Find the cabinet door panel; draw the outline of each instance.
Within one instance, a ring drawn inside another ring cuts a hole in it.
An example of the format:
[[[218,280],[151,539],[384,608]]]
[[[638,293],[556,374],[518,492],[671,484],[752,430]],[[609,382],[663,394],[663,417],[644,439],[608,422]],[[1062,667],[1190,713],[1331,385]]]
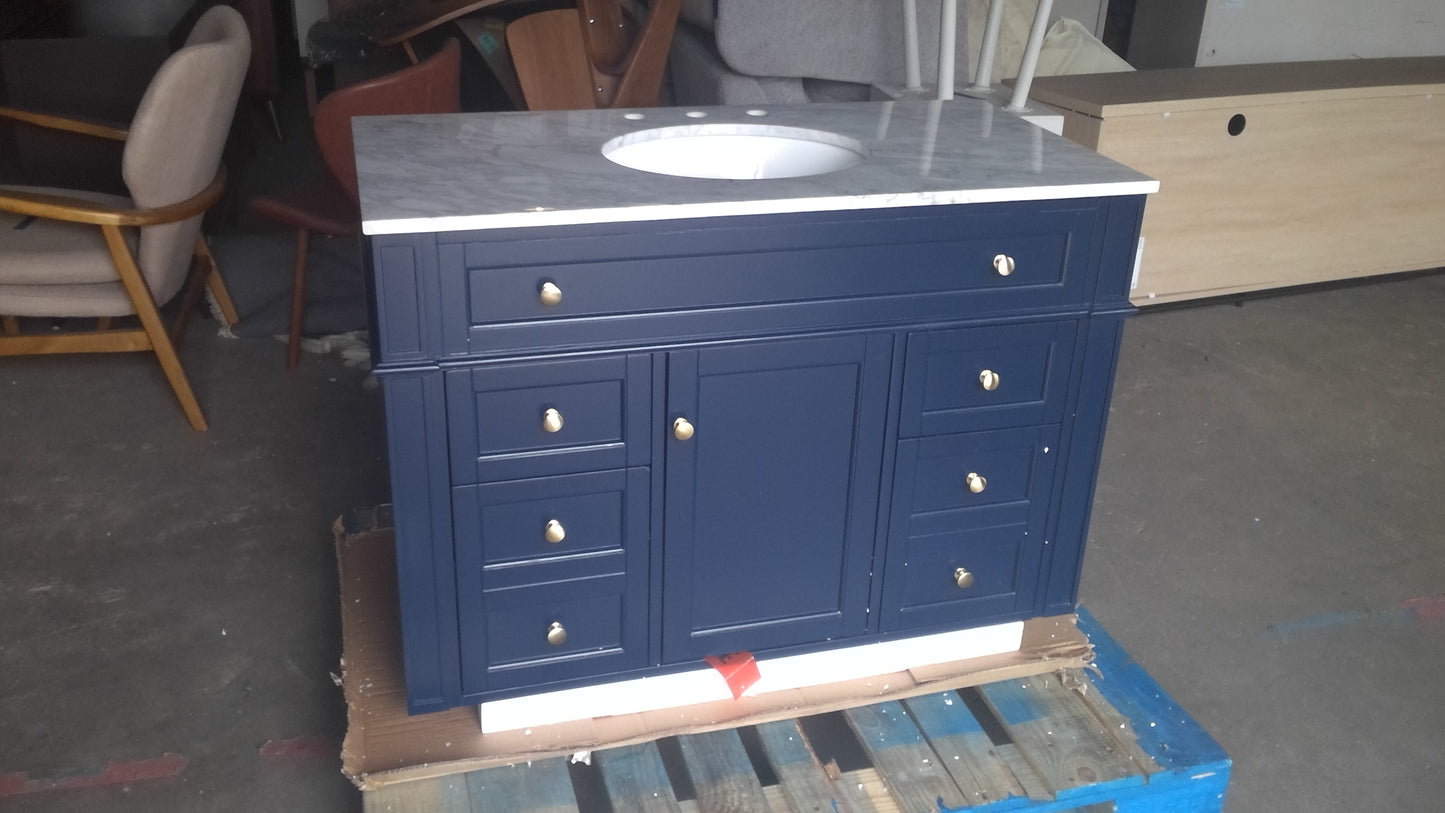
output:
[[[864,633],[892,341],[888,336],[855,336],[712,348],[670,354],[665,522],[664,660],[672,662],[713,654],[805,643]],[[682,441],[672,433],[672,422],[679,417],[691,422],[695,434]]]

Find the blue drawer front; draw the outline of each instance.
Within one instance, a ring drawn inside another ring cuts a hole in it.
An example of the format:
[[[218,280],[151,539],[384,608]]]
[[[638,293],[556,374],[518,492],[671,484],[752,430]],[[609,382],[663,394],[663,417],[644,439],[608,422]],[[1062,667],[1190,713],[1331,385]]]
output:
[[[991,431],[900,442],[898,477],[911,481],[908,514],[922,521],[935,514],[997,507],[1005,509],[1033,501],[1037,496],[1035,489],[1041,484],[1047,487],[1047,480],[1039,481],[1040,467],[1051,467],[1058,454],[1058,427],[1029,428]],[[974,492],[970,487],[970,473],[983,479],[982,491]],[[911,465],[904,469],[905,461],[911,461]]]
[[[549,478],[541,489],[537,481],[505,482],[454,488],[453,511],[458,544],[470,544],[486,540],[481,559],[486,565],[542,559],[623,548],[627,491],[627,472],[607,471]]]
[[[840,246],[782,253],[631,259],[570,265],[469,269],[470,324],[480,324],[603,315],[642,310],[685,310],[722,307],[741,302],[787,302],[898,294],[955,291],[1004,291],[1063,284],[1068,233],[1045,233],[1020,238],[997,237],[895,246]],[[1001,277],[992,265],[998,253],[1014,257],[1015,272]],[[546,282],[556,286],[563,296],[556,305],[543,305],[539,293]],[[818,265],[836,269],[836,273],[820,279],[814,270]]]
[[[597,470],[646,464],[650,455],[649,421],[650,357],[644,354],[580,360],[546,361],[521,364],[475,365],[446,372],[452,482],[472,483],[575,471]],[[545,421],[549,410],[554,410],[561,427],[549,432]]]
[[[631,235],[623,225],[583,227],[545,240],[522,238],[443,244],[442,315],[446,354],[471,356],[592,346],[598,343],[697,338],[735,333],[744,323],[749,331],[799,330],[927,319],[957,319],[960,314],[1059,310],[1083,305],[1094,292],[1087,287],[1101,219],[1097,200],[1060,202],[1022,219],[1016,204],[900,210],[881,220],[876,213],[839,213],[829,219],[737,218],[702,229],[685,220],[661,232]],[[998,254],[1012,258],[1012,273],[1001,275],[993,263]],[[545,283],[556,286],[561,298],[549,305],[540,294]]]
[[[901,605],[897,609],[896,628],[903,629],[956,622],[961,618],[981,618],[1009,614],[1019,609],[1020,561],[1024,556],[1027,524],[1020,523],[970,532],[962,532],[909,539],[908,558],[904,565]],[[958,568],[963,568],[973,580],[967,587],[959,587],[957,580]]]
[[[909,437],[1058,422],[1062,419],[1067,402],[1067,383],[1071,374],[1078,321],[1066,321],[916,333],[909,337],[899,435]],[[984,375],[993,373],[992,390],[985,386]]]
[[[899,441],[894,500],[884,578],[882,628],[909,629],[958,623],[1022,613],[1032,606],[1037,584],[1034,574],[1045,544],[1044,537],[1058,451],[1060,427],[1051,425]],[[972,577],[972,584],[960,588],[954,579],[957,568],[964,568]],[[970,472],[985,478],[982,492],[974,493],[969,487]]]
[[[566,590],[537,590],[529,595],[519,596],[517,604],[490,609],[485,620],[486,687],[500,689],[591,673],[599,669],[614,670],[644,665],[645,648],[632,642],[627,622],[627,599],[617,580],[599,578],[568,583]],[[563,644],[553,644],[547,639],[554,626],[566,632]],[[473,675],[466,673],[468,690]]]

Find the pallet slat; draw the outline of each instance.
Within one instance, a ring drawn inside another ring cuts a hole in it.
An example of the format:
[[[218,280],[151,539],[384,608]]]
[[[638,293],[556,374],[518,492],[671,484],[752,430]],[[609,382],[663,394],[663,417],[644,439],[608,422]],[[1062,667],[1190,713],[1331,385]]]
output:
[[[426,811],[430,813],[474,813],[467,789],[468,779],[465,773],[423,781],[401,783],[377,789],[363,794],[363,813],[411,813],[415,811]]]
[[[1024,756],[1016,744],[1010,742],[995,747],[999,757],[1022,786],[1028,798],[1034,800],[1052,800],[1054,795],[1049,785]]]
[[[834,781],[819,762],[814,752],[796,722],[789,720],[762,724],[756,727],[765,753],[793,810],[797,813],[812,813],[816,811],[832,811],[836,813],[866,813],[872,809],[865,799],[860,799],[855,787]]]
[[[597,752],[594,756],[594,761],[602,776],[612,807],[615,811],[635,811],[639,813],[675,813],[681,809],[677,802],[656,742],[649,742],[638,745],[621,747]]]
[[[467,787],[475,809],[480,813],[575,813],[577,806],[565,760],[560,757],[533,762],[497,767],[467,774]]]
[[[1055,675],[1044,675],[1025,679],[999,682],[980,687],[980,694],[1003,723],[1022,754],[1039,773],[1058,798],[1067,798],[1076,788],[1106,784],[1123,786],[1144,783],[1144,774],[1078,695]]]
[[[759,781],[735,728],[680,736],[678,739],[687,769],[694,785],[699,813],[763,813],[770,810]]]
[[[962,699],[956,692],[948,691],[909,699],[903,702],[932,748],[967,799],[967,803],[974,806],[1028,793],[995,749],[993,743],[975,718],[967,712]]]
[[[846,710],[844,714],[873,764],[886,779],[889,791],[903,813],[930,813],[942,809],[962,807],[967,804],[967,800],[909,716],[901,703],[893,701]]]

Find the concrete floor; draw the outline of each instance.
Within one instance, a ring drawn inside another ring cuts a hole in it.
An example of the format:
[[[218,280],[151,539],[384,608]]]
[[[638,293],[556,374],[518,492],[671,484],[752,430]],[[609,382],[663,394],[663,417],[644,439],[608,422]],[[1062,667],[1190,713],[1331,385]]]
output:
[[[1145,312],[1126,328],[1082,588],[1082,603],[1235,758],[1227,811],[1436,810],[1445,794],[1445,612],[1445,426],[1445,276],[1436,275],[1228,304]],[[340,657],[336,578],[329,526],[340,513],[388,499],[378,392],[337,357],[307,356],[295,373],[282,369],[283,346],[270,340],[222,340],[203,319],[194,324],[182,357],[212,428],[204,435],[189,431],[153,360],[145,355],[0,359],[0,809],[22,811],[355,811],[362,799],[338,772],[345,709],[331,678]],[[264,156],[274,177],[290,177],[289,159]]]
[[[1228,811],[1439,811],[1445,789],[1445,567],[1445,276],[1436,275],[1247,302],[1143,314],[1127,324],[1081,587],[1081,601],[1162,686],[1210,731],[1235,761]]]

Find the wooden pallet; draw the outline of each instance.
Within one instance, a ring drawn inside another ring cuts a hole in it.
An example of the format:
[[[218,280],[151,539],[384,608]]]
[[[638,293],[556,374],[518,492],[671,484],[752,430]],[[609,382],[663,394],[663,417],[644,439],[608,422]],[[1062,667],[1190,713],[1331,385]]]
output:
[[[590,753],[590,763],[555,758],[388,786],[364,793],[366,813],[567,813],[598,810],[658,812],[679,811],[811,811],[928,813],[961,809],[984,811],[1123,811],[1127,813],[1207,813],[1221,810],[1230,759],[1087,614],[1080,610],[1079,624],[1096,646],[1096,669],[1062,672],[860,707],[833,714],[681,736]]]

